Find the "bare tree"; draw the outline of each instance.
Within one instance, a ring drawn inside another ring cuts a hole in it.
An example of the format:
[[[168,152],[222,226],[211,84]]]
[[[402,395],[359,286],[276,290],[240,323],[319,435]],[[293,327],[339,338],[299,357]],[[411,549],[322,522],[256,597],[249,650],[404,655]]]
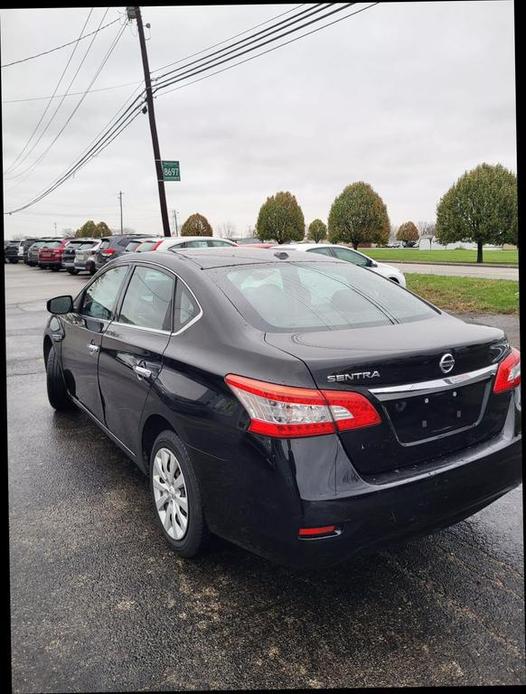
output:
[[[436,226],[434,222],[424,221],[420,221],[417,223],[417,227],[420,233],[420,238],[429,240],[430,246],[430,250],[432,247],[432,241],[435,236],[435,232]]]
[[[226,221],[217,227],[220,238],[232,239],[234,237],[236,230],[235,226],[231,221]]]

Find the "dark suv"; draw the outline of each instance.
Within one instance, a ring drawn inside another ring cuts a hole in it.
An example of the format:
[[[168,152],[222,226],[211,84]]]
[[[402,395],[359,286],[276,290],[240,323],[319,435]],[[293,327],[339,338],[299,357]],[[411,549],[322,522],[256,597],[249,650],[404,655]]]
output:
[[[136,239],[148,238],[152,235],[142,234],[124,234],[122,235],[114,235],[102,238],[101,243],[95,256],[95,269],[98,271],[108,260],[116,258],[125,253],[128,245]]]
[[[19,261],[18,254],[19,242],[13,240],[8,242],[4,249],[4,255],[5,261],[15,264]]]

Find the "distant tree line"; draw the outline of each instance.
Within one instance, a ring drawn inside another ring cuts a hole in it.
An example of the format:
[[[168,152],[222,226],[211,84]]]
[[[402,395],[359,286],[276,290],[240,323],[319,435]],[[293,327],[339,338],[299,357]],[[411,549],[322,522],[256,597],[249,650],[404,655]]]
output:
[[[459,178],[440,200],[437,206],[436,223],[406,221],[398,227],[395,238],[407,246],[416,245],[422,235],[431,242],[434,236],[441,245],[459,241],[469,241],[477,243],[477,262],[483,262],[483,244],[518,244],[517,199],[517,180],[515,174],[498,164],[494,166],[483,163]],[[316,243],[327,238],[332,243],[346,243],[356,248],[360,245],[375,243],[379,245],[387,244],[392,229],[385,204],[380,196],[367,182],[359,181],[347,186],[334,200],[330,209],[327,226],[321,219],[313,220],[306,230],[303,212],[294,195],[288,191],[281,191],[267,198],[259,210],[256,227],[256,235],[262,241],[274,241],[279,244],[301,241],[306,237]]]

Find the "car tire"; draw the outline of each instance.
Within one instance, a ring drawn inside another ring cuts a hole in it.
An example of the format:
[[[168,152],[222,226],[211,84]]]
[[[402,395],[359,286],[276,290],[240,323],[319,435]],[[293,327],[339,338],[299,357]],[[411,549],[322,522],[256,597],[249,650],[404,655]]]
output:
[[[78,269],[74,269],[68,268],[67,270],[69,274],[73,275],[77,275],[79,271]]]
[[[58,411],[72,410],[73,404],[68,394],[60,367],[55,349],[51,346],[46,365],[46,374],[48,399],[51,406]]]
[[[57,272],[61,269],[58,267],[52,267],[50,268],[52,272]]]
[[[89,269],[89,273],[90,275],[94,275],[96,273],[96,269],[94,265],[90,265]]]
[[[12,264],[16,264],[18,263],[18,259],[14,258],[10,258],[9,261]]]
[[[205,546],[208,539],[208,531],[205,520],[199,483],[184,443],[172,430],[165,430],[156,438],[151,452],[149,474],[151,499],[156,519],[166,540],[174,552],[185,558],[195,557]],[[164,506],[158,507],[164,497]],[[178,532],[183,534],[177,538]],[[180,485],[176,485],[179,479]]]

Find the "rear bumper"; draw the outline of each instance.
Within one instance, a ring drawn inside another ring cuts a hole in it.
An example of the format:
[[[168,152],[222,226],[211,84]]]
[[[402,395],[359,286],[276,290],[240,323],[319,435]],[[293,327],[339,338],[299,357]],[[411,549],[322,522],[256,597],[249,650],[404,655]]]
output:
[[[214,508],[218,485],[224,478],[222,461],[200,465],[205,498],[212,517],[207,519],[213,532],[273,561],[298,568],[318,568],[345,561],[357,553],[415,536],[427,534],[458,522],[474,514],[522,482],[522,441],[520,433],[520,407],[512,399],[504,428],[498,436],[448,457],[366,478],[358,473],[345,453],[336,436],[318,437],[318,448],[312,446],[313,440],[267,441],[264,454],[256,454],[256,445],[243,446],[239,462],[240,472],[231,488],[222,486],[223,506]],[[337,534],[317,539],[298,539],[298,528],[312,528],[337,525]],[[325,449],[327,458],[320,463]]]
[[[54,267],[58,267],[58,268],[62,267],[62,263],[61,259],[51,259],[47,260],[39,258],[38,263],[39,266],[41,266],[49,268]]]
[[[68,259],[66,260],[62,260],[61,264],[62,266],[63,267],[67,269],[72,269],[76,266],[75,265],[74,259]]]

